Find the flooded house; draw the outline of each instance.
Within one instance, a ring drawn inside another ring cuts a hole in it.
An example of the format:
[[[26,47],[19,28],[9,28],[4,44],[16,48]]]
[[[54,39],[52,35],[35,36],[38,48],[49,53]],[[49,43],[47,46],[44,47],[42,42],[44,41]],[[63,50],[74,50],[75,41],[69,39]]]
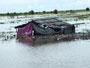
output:
[[[70,23],[63,22],[54,18],[49,18],[51,19],[43,19],[33,20],[31,21],[26,24],[20,25],[15,27],[17,30],[17,36],[31,35],[49,35],[62,34],[68,34],[75,33],[75,26],[72,24],[68,24]]]

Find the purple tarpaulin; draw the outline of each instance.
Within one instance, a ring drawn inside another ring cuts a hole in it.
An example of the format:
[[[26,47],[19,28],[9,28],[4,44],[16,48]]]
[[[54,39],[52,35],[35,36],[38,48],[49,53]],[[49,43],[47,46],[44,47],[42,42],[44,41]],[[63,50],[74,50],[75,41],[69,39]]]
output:
[[[34,46],[34,42],[32,37],[27,37],[29,38],[25,38],[19,39],[19,42],[30,45],[32,46],[33,44]]]
[[[22,28],[18,28],[17,36],[30,35],[32,35],[32,22],[23,27]]]

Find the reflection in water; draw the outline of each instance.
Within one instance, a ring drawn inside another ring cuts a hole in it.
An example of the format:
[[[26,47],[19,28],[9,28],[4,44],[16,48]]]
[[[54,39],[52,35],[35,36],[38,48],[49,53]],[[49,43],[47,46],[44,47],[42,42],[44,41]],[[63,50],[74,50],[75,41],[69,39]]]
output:
[[[28,37],[20,38],[19,37],[18,42],[32,46],[39,45],[47,44],[52,43],[50,44],[55,43],[57,43],[65,41],[69,41],[74,40],[74,36],[72,35],[48,35],[44,36],[40,36]]]
[[[25,38],[19,39],[19,42],[30,45],[34,45],[34,41],[32,37],[27,37],[29,38]]]
[[[40,45],[52,43],[50,44],[55,43],[57,43],[66,41],[70,41],[78,39],[87,40],[85,39],[90,39],[90,32],[86,33],[78,33],[72,34],[68,34],[64,35],[66,34],[62,35],[47,35],[35,36],[31,36],[30,38],[30,36],[18,38],[18,41],[22,43],[27,44],[31,46]]]
[[[0,41],[0,68],[90,68],[90,52],[89,54],[90,50],[90,40],[83,40],[85,41],[80,40],[68,42],[57,43],[53,44],[46,44],[42,46],[35,47],[29,46],[24,45],[26,44],[19,43],[14,39],[15,40],[8,41],[1,43]]]

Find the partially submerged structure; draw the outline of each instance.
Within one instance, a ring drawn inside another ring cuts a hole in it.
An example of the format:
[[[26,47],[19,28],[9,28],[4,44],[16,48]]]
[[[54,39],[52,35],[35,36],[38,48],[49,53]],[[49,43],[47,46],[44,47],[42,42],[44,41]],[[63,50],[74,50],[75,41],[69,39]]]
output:
[[[58,19],[51,18],[53,19],[45,19],[33,20],[29,22],[26,24],[21,25],[19,26],[14,27],[19,29],[17,31],[17,36],[31,35],[45,35],[58,34],[68,34],[75,33],[75,26],[71,24],[57,20]]]
[[[36,46],[44,44],[48,44],[61,42],[74,40],[75,39],[74,34],[69,34],[65,35],[50,35],[42,36],[44,35],[40,36],[35,36],[34,38],[32,37],[26,37],[20,38],[19,37],[18,42],[32,46]]]

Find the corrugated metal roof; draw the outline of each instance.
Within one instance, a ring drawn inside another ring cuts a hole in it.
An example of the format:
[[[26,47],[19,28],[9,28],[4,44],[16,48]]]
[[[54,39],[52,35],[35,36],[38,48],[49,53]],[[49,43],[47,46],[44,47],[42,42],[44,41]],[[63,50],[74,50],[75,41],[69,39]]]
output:
[[[64,22],[61,21],[54,18],[50,18],[52,19],[46,19],[34,20],[35,23],[49,25],[47,24],[54,25],[71,25],[71,24]]]
[[[61,26],[70,26],[71,24],[64,22],[61,21],[54,18],[49,18],[51,19],[44,19],[32,20],[31,22],[38,24],[42,24],[47,26],[50,27],[54,27],[52,28],[56,27],[59,28]],[[30,23],[30,22],[26,24],[25,24],[15,27],[16,28],[22,27]]]

